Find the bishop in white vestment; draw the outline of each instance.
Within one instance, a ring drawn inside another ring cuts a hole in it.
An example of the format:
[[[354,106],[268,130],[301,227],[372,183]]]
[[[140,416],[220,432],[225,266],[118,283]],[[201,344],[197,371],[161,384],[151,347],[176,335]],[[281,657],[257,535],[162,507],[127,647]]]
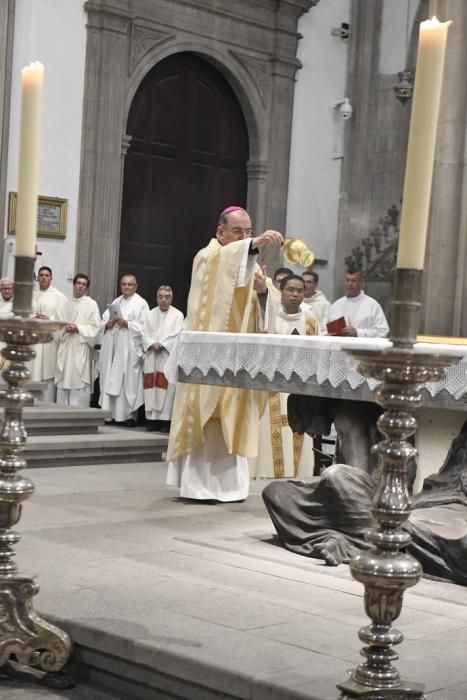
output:
[[[314,464],[313,441],[311,436],[294,434],[289,426],[287,418],[287,393],[274,392],[270,394],[266,409],[260,421],[259,432],[259,451],[258,458],[250,461],[250,476],[260,478],[295,478],[308,479],[313,476]],[[281,307],[277,310],[274,325],[268,332],[286,335],[315,335],[319,333],[318,321],[310,311],[299,309],[303,299],[304,287],[302,277],[295,275],[284,278],[281,298],[282,302]]]
[[[249,492],[248,458],[257,456],[258,442],[258,421],[264,406],[265,397],[263,393],[249,390],[179,383],[177,387],[167,456],[168,464],[167,484],[180,486],[180,496],[191,499],[230,502],[245,499]],[[257,301],[253,286],[257,270],[256,255],[258,247],[272,245],[277,246],[283,243],[283,236],[277,231],[267,231],[256,237],[252,237],[251,220],[244,208],[233,206],[221,213],[215,238],[195,256],[185,326],[186,330],[229,332],[254,332],[257,326]]]
[[[89,278],[85,275],[77,274],[73,281],[73,298],[67,301],[61,319],[67,324],[59,335],[55,381],[57,388],[57,403],[80,407],[89,407],[94,382],[93,359],[93,349],[100,331],[101,320],[98,305],[92,298],[86,295],[89,284]]]
[[[33,305],[37,318],[43,319],[58,320],[63,317],[64,309],[67,302],[67,297],[52,285],[52,273],[49,267],[44,266],[39,269],[39,289],[35,293],[33,299]],[[58,342],[58,338],[54,338],[50,343],[34,345],[36,355],[31,364],[31,381],[45,382],[47,386],[43,396],[45,401],[55,401],[56,392],[55,383],[55,376]]]
[[[111,411],[113,420],[117,422],[126,422],[128,426],[136,425],[138,408],[143,404],[143,336],[145,319],[149,309],[147,302],[136,292],[137,284],[135,277],[131,275],[126,275],[121,278],[121,296],[117,297],[103,314],[101,328],[105,332],[99,359],[100,395],[99,403],[102,408]]]
[[[168,382],[164,373],[164,369],[175,342],[183,326],[183,313],[171,305],[173,297],[172,289],[167,286],[161,286],[157,291],[156,298],[157,306],[148,313],[144,324],[143,347],[145,352],[144,363],[144,399],[146,419],[152,421],[170,421],[171,419],[176,384]]]

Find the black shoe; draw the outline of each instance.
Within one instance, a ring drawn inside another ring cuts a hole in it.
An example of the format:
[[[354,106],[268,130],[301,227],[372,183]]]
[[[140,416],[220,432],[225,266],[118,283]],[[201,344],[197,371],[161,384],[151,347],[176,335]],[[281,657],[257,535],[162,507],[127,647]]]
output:
[[[164,424],[159,428],[159,432],[167,434],[170,433],[170,423],[168,422]]]

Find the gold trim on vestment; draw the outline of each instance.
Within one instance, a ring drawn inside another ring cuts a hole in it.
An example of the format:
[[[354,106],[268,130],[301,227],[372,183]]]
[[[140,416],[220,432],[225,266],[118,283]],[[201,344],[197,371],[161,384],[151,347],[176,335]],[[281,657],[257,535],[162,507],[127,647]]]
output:
[[[283,449],[282,428],[289,427],[287,414],[281,414],[280,393],[273,393],[269,398],[269,408],[271,435],[271,442],[274,474],[274,478],[283,478],[285,474],[284,455]],[[293,453],[294,475],[295,477],[298,471],[304,440],[304,436],[293,432]],[[317,335],[317,324],[316,320],[307,314],[305,314],[305,331],[306,335]]]

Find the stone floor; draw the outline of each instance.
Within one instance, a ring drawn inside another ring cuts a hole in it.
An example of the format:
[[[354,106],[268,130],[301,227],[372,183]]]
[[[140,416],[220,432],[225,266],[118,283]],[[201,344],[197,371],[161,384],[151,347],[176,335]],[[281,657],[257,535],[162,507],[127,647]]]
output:
[[[338,694],[335,687],[360,660],[357,629],[367,623],[362,604],[362,587],[350,578],[348,567],[329,568],[317,561],[296,556],[274,544],[273,529],[259,495],[264,482],[252,482],[252,495],[245,503],[210,506],[177,500],[175,489],[164,486],[165,464],[157,463],[37,469],[29,473],[36,485],[36,494],[24,506],[17,557],[22,573],[37,573],[41,589],[34,606],[41,614],[60,620],[78,644],[100,644],[107,652],[126,658],[138,651],[147,666],[189,682],[194,676],[199,687],[209,688],[215,696],[256,700],[335,700]],[[467,696],[467,590],[462,587],[425,580],[405,595],[403,611],[398,623],[405,636],[397,665],[403,676],[426,683],[428,700],[465,700]],[[51,699],[96,700],[128,696],[124,694],[102,694],[83,687],[60,693],[10,681],[0,683],[0,698],[11,700]],[[170,697],[151,692],[147,698]],[[202,692],[196,698],[213,697]]]

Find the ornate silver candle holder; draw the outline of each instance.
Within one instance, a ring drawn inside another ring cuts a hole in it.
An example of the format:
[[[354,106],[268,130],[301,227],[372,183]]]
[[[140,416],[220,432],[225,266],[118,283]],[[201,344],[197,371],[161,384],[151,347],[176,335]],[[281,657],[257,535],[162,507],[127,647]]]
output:
[[[370,698],[374,700],[424,698],[424,685],[401,679],[393,663],[399,656],[391,647],[403,641],[403,634],[392,625],[401,613],[404,591],[417,583],[423,573],[418,561],[404,550],[411,541],[411,535],[401,527],[409,519],[411,507],[408,480],[408,463],[416,457],[417,451],[406,439],[416,432],[417,422],[413,412],[423,404],[419,385],[429,381],[439,381],[444,375],[444,368],[459,361],[460,357],[415,352],[413,347],[417,336],[421,295],[422,270],[397,269],[391,324],[391,340],[394,346],[384,351],[348,351],[351,355],[360,361],[359,370],[362,375],[380,380],[382,384],[376,389],[375,398],[385,411],[378,420],[378,428],[385,438],[372,449],[380,456],[381,475],[372,502],[372,514],[379,526],[369,531],[366,537],[372,548],[358,554],[350,562],[351,575],[365,586],[364,601],[365,612],[373,623],[360,629],[359,637],[366,646],[360,652],[367,659],[351,673],[348,680],[337,686],[343,693],[342,698]]]
[[[43,619],[33,610],[32,599],[40,589],[33,578],[18,573],[18,568],[14,560],[15,552],[13,547],[20,540],[20,535],[12,529],[20,520],[23,502],[34,493],[34,484],[16,473],[27,465],[24,453],[27,435],[22,414],[22,405],[32,397],[24,387],[30,377],[30,372],[25,364],[35,356],[33,344],[51,342],[54,332],[64,324],[57,322],[32,318],[32,289],[34,258],[16,257],[13,316],[0,320],[0,340],[6,344],[1,353],[6,362],[2,375],[9,387],[0,392],[1,403],[4,407],[4,422],[0,429],[0,669],[13,675],[23,673],[30,674],[48,685],[56,687],[69,687],[74,684],[70,676],[62,671],[71,654],[71,641],[66,633]]]

